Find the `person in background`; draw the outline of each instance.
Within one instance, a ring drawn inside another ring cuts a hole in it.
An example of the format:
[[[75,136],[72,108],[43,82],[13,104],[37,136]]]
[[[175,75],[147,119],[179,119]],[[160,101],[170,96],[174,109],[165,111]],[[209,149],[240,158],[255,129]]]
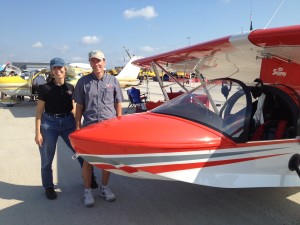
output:
[[[53,58],[50,62],[50,68],[54,79],[47,83],[40,86],[38,93],[38,98],[35,122],[36,126],[35,141],[39,147],[41,159],[41,168],[42,184],[45,189],[45,194],[48,199],[57,199],[57,194],[54,188],[53,177],[52,164],[56,149],[58,137],[61,136],[64,141],[70,149],[74,152],[69,139],[69,134],[75,130],[75,119],[74,115],[75,109],[75,105],[72,99],[74,88],[71,84],[65,82],[66,70],[64,59],[59,58]],[[78,158],[79,164],[83,164],[82,158]]]
[[[37,96],[40,85],[42,85],[46,83],[46,79],[44,74],[41,74],[39,75],[33,79],[32,84],[32,95],[30,97],[30,101],[35,101],[37,100]]]
[[[16,76],[15,72],[13,71],[11,71],[8,75],[9,77],[14,76]]]
[[[76,103],[76,111],[75,115],[76,123],[76,131],[82,128],[98,122],[115,117],[120,117],[122,114],[122,107],[121,103],[123,100],[123,95],[118,81],[115,77],[105,73],[106,60],[103,52],[98,50],[89,52],[89,62],[94,72],[80,78],[76,85],[73,96]],[[84,160],[82,171],[84,182],[84,206],[93,206],[95,202],[93,194],[91,190],[90,181],[93,166]],[[114,194],[108,186],[108,183],[110,174],[108,171],[102,170],[102,184],[100,187],[100,196],[104,198],[108,201],[114,201],[116,198]],[[83,124],[80,123],[83,115]]]

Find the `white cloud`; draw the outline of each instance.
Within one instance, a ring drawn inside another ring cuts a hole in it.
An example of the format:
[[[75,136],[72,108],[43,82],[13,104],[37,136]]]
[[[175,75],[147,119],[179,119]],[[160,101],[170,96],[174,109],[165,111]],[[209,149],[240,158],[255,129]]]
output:
[[[147,19],[150,19],[155,17],[159,15],[155,12],[155,10],[153,6],[147,6],[147,7],[139,9],[129,9],[124,11],[123,14],[125,17],[125,18],[129,19],[137,17],[143,17]]]
[[[140,50],[144,52],[150,53],[154,52],[158,50],[159,49],[148,46],[144,46],[140,47]]]
[[[42,48],[43,46],[41,42],[37,42],[31,45],[33,46],[31,47],[36,48]]]
[[[96,36],[85,36],[81,38],[81,43],[84,44],[88,44],[86,45],[91,44],[97,44],[100,40],[101,39]]]

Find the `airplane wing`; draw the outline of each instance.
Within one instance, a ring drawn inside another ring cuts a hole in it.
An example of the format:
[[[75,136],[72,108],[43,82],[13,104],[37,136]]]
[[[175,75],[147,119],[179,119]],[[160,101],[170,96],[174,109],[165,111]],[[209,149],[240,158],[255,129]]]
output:
[[[81,75],[85,75],[92,72],[92,69],[90,65],[85,63],[70,63],[65,65],[67,70],[67,76],[74,77],[75,77],[81,74]]]
[[[202,43],[183,48],[134,61],[133,64],[143,67],[158,64],[167,70],[172,69],[185,71],[185,73],[191,73],[197,70],[209,79],[224,77],[236,78],[245,82],[251,82],[262,75],[266,71],[271,72],[267,66],[269,59],[300,65],[300,25],[292,26],[276,28],[256,30],[246,33],[235,35],[225,37]]]

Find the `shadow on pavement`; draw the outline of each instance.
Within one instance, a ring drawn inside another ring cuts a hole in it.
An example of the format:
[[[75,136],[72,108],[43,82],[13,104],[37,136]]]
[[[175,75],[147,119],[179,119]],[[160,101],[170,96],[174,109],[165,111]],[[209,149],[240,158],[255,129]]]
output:
[[[14,117],[17,118],[22,118],[35,117],[36,104],[38,103],[34,102],[29,102],[29,100],[25,99],[25,101],[19,104],[14,105],[13,107],[9,107],[5,105],[1,104],[0,103],[0,108],[7,110],[9,110]]]

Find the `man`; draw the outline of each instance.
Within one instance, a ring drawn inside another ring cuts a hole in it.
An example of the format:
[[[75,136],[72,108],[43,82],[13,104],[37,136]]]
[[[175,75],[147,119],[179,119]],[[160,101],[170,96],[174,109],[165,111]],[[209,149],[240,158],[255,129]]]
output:
[[[105,73],[105,69],[106,63],[104,55],[101,51],[97,50],[89,52],[89,61],[92,68],[93,72],[79,79],[76,85],[73,97],[76,103],[76,110],[75,117],[77,130],[81,129],[81,120],[83,115],[83,127],[108,119],[121,116],[122,114],[122,107],[121,103],[123,100],[123,95],[118,81],[115,77]],[[84,206],[94,206],[95,201],[91,191],[91,176],[93,168],[88,162],[84,161],[82,171],[85,189],[84,192]],[[116,198],[112,191],[107,187],[110,174],[108,171],[102,170],[102,184],[100,187],[100,196],[104,198],[108,201],[114,201]]]

